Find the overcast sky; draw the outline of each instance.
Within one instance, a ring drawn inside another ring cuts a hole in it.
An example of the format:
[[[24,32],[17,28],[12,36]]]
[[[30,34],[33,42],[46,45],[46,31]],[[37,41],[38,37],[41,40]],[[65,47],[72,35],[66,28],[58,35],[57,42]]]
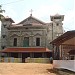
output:
[[[3,13],[4,16],[8,16],[12,18],[15,22],[16,23],[20,22],[21,21],[29,16],[30,16],[30,10],[32,9],[33,10],[32,15],[42,21],[47,22],[45,23],[50,22],[50,15],[54,15],[58,13],[58,14],[63,15],[65,15],[63,23],[65,24],[63,24],[64,30],[69,31],[70,30],[74,30],[75,29],[74,20],[75,14],[74,16],[75,11],[74,6],[74,0],[1,0],[0,3],[0,4],[4,4],[2,5],[2,9],[5,9],[5,13]]]

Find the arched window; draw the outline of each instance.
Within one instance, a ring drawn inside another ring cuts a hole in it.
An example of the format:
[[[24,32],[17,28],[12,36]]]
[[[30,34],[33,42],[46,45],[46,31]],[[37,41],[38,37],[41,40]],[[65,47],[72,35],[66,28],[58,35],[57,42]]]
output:
[[[17,46],[17,38],[14,38],[13,45],[13,46]]]
[[[36,38],[36,46],[40,46],[40,38]]]

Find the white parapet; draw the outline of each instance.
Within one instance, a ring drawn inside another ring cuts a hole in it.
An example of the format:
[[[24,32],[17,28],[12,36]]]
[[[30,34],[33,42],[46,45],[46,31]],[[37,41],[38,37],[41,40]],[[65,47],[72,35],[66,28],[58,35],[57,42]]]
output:
[[[75,60],[53,60],[54,69],[55,68],[61,68],[70,70],[75,72]]]

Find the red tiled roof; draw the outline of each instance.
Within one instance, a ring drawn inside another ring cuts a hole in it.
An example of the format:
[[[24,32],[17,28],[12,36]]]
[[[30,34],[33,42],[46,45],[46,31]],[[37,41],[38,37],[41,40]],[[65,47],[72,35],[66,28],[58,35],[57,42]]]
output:
[[[53,52],[47,48],[39,48],[41,47],[37,48],[31,47],[32,48],[28,47],[30,48],[25,48],[21,47],[23,48],[19,47],[21,48],[18,47],[16,48],[5,48],[4,50],[0,51],[1,52]]]
[[[75,30],[71,30],[73,31],[68,31],[66,32],[62,35],[55,39],[51,42],[49,43],[52,44],[59,45],[65,41],[66,41],[74,37],[75,37]]]

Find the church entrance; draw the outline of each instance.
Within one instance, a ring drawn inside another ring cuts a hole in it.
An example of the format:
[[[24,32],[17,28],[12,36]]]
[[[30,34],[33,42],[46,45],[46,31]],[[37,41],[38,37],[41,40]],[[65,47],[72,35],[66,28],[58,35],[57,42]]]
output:
[[[23,43],[23,47],[29,47],[29,37],[24,37]]]
[[[25,59],[28,57],[30,57],[30,53],[22,53],[22,62],[25,63]]]

